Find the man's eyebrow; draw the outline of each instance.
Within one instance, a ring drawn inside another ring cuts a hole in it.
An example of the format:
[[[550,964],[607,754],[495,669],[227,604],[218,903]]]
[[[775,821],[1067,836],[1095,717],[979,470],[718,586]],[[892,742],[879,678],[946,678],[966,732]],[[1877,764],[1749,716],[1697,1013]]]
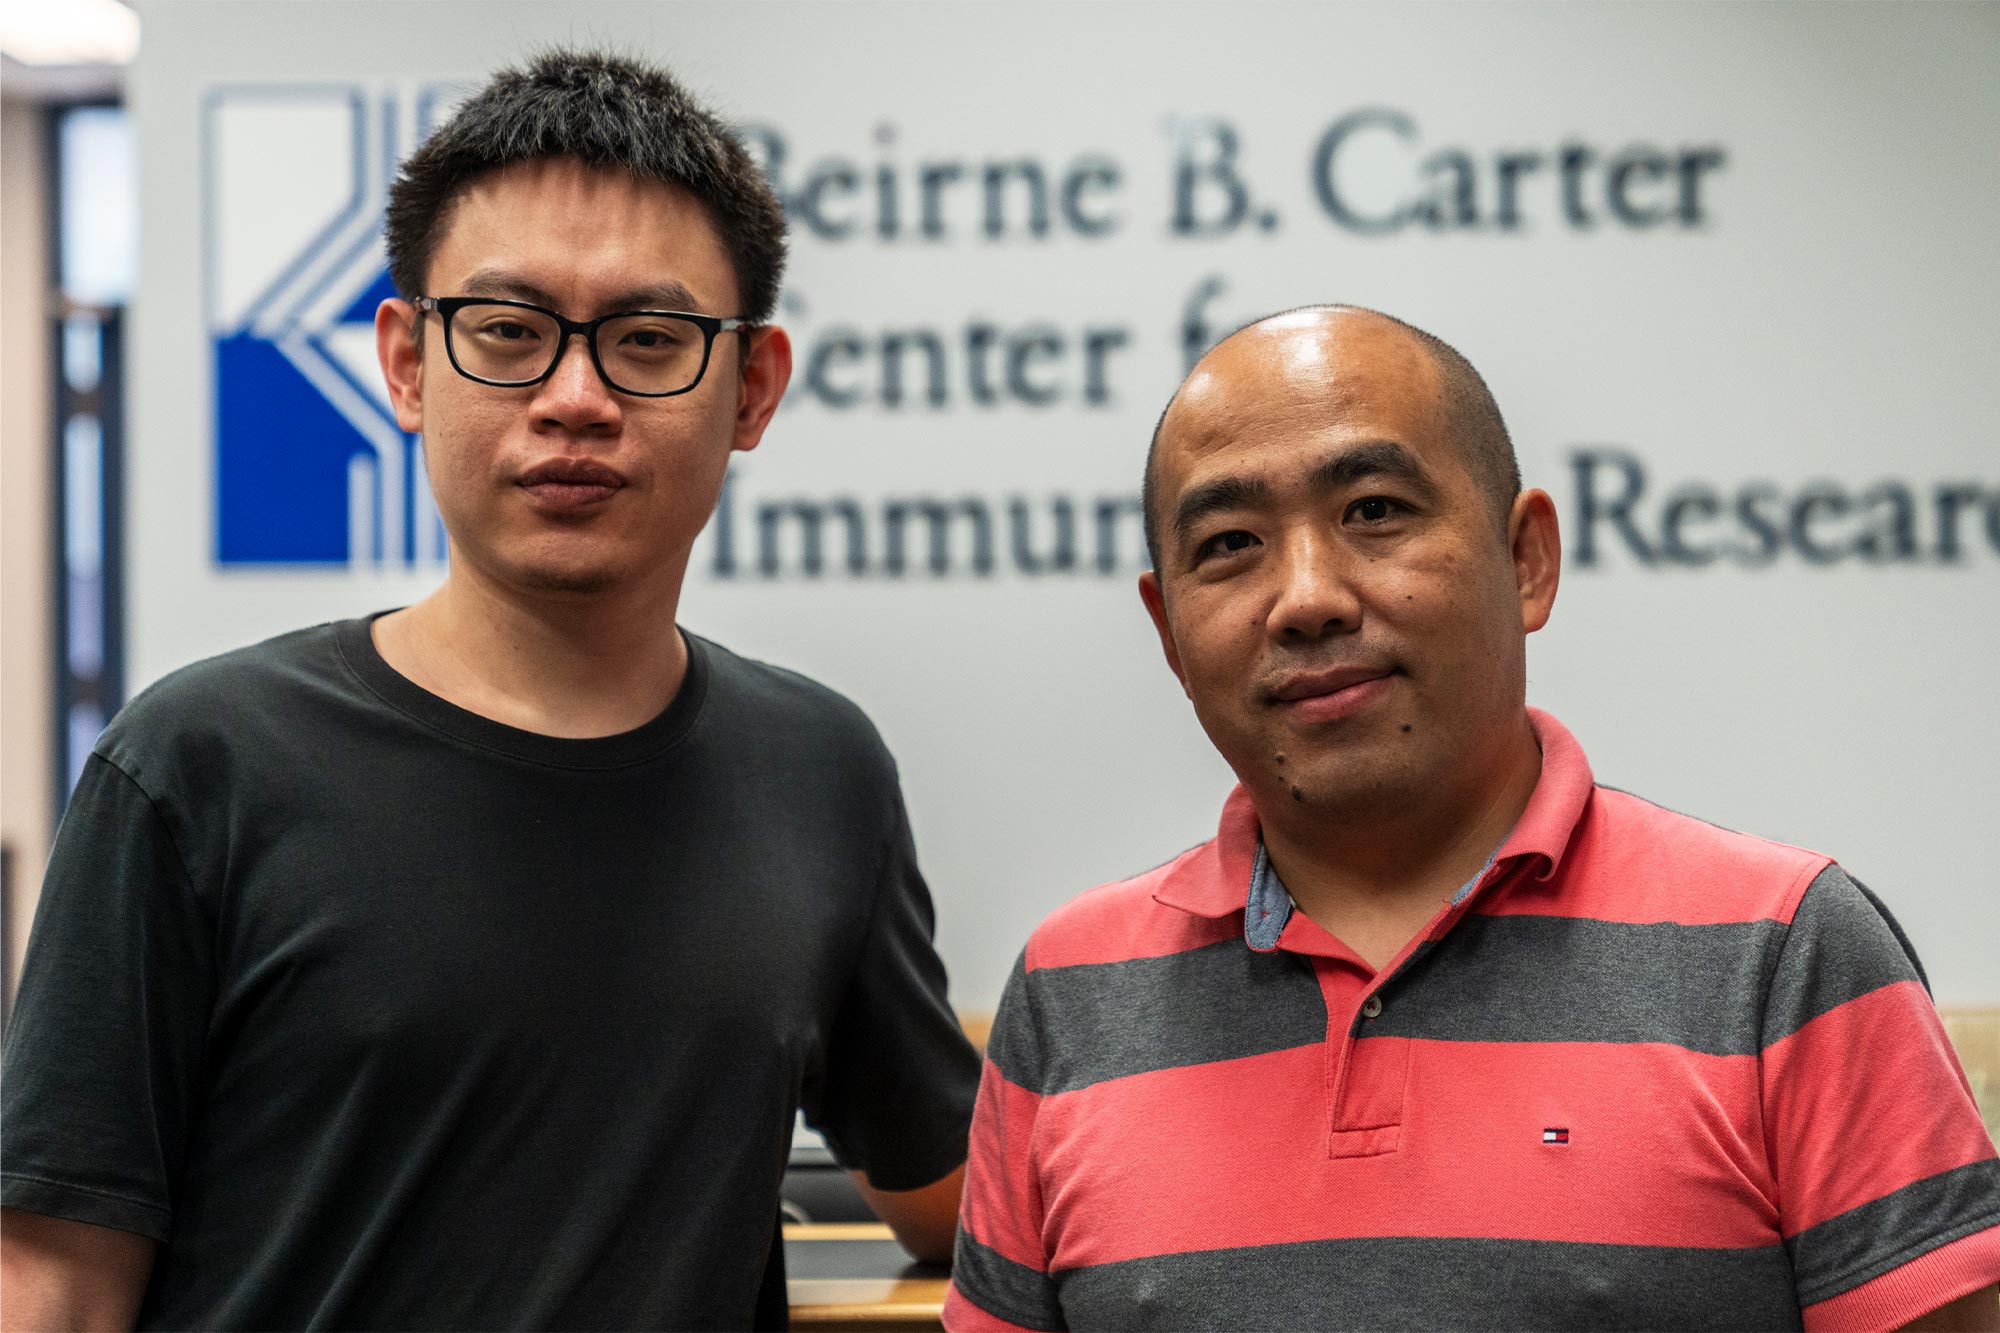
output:
[[[627,289],[615,294],[588,316],[643,309],[669,310],[699,313],[694,296],[685,285],[676,280]],[[556,296],[526,279],[501,269],[489,268],[476,271],[462,283],[462,293],[469,296],[496,297],[520,300],[557,310],[561,309]]]
[[[603,312],[646,309],[701,313],[692,292],[684,285],[676,281],[667,282],[628,289],[609,299],[603,307]]]
[[[551,293],[520,277],[500,269],[490,268],[476,271],[461,283],[461,294],[469,296],[514,299],[555,308],[556,299]]]
[[[1325,495],[1347,489],[1373,478],[1390,477],[1409,485],[1424,501],[1434,501],[1440,490],[1416,457],[1397,441],[1370,441],[1345,450],[1317,465],[1307,477],[1307,486],[1314,494]],[[1217,512],[1260,505],[1270,500],[1270,484],[1257,477],[1224,477],[1192,488],[1183,495],[1175,506],[1171,524],[1176,535],[1184,536],[1204,518]]]
[[[1371,478],[1388,477],[1401,481],[1417,491],[1422,499],[1435,500],[1439,493],[1438,486],[1417,458],[1398,442],[1387,440],[1364,443],[1345,450],[1321,463],[1310,474],[1307,485],[1316,494],[1327,494],[1350,488]]]
[[[1226,477],[1194,487],[1184,493],[1176,505],[1173,517],[1173,527],[1177,535],[1184,535],[1204,518],[1215,512],[1257,505],[1269,499],[1270,487],[1260,478]]]

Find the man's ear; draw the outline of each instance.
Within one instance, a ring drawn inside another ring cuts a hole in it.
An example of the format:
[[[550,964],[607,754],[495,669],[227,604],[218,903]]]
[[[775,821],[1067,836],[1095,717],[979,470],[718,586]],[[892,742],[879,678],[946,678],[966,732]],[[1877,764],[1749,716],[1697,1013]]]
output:
[[[400,299],[388,299],[379,304],[375,319],[378,358],[398,425],[406,432],[419,435],[422,431],[423,356],[417,338],[418,321],[425,316],[412,305]]]
[[[734,450],[747,451],[757,446],[788,385],[792,367],[792,350],[788,334],[780,326],[770,325],[750,330],[745,341],[740,393],[732,445]]]
[[[1139,575],[1138,588],[1143,603],[1155,626],[1168,666],[1182,685],[1183,691],[1191,696],[1165,606],[1163,588],[1155,571],[1149,570]]]
[[[1561,544],[1558,515],[1553,501],[1544,490],[1532,489],[1517,495],[1509,514],[1508,534],[1520,602],[1524,633],[1534,633],[1546,624],[1552,612],[1560,576]]]

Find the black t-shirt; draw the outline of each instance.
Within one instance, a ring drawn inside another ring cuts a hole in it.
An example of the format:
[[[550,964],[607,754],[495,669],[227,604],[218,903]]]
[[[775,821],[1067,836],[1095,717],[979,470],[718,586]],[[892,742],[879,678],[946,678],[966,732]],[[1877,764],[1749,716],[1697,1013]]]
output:
[[[691,638],[687,680],[662,716],[622,736],[574,741],[523,732],[454,707],[399,675],[375,652],[366,620],[305,630],[180,671],[125,708],[96,746],[56,840],[6,1049],[4,1203],[161,1241],[141,1327],[740,1327],[782,1315],[775,1209],[796,1106],[878,1188],[922,1187],[963,1161],[978,1062],[954,1022],[892,761],[862,713],[822,686]]]

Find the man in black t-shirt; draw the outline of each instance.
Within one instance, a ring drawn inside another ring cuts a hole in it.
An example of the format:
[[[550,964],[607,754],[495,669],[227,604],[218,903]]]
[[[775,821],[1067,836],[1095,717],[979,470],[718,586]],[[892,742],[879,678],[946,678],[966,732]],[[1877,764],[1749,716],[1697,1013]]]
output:
[[[954,1023],[892,761],[860,711],[823,687],[679,632],[674,619],[690,548],[716,500],[730,452],[755,447],[790,376],[789,341],[771,324],[784,247],[781,208],[739,143],[661,72],[630,60],[557,51],[497,77],[407,161],[389,200],[388,244],[397,292],[377,313],[379,357],[400,424],[423,435],[428,476],[452,543],[447,580],[414,607],[289,635],[179,671],[132,702],[95,747],[56,842],[5,1054],[4,1273],[10,1327],[736,1327],[783,1322],[783,1274],[775,1211],[795,1108],[802,1107],[914,1255],[949,1253],[978,1062]]]

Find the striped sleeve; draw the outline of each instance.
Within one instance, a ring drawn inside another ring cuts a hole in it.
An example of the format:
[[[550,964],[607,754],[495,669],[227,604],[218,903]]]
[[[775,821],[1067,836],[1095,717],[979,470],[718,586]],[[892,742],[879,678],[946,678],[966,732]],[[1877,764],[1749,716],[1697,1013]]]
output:
[[[2000,1277],[2000,1165],[1906,940],[1877,900],[1837,866],[1828,866],[1808,885],[1773,967],[1765,1004],[1760,1068],[1766,1135],[1778,1184],[1780,1220],[1807,1329],[1841,1330],[1900,1325]]]
[[[975,1108],[951,1287],[944,1312],[945,1327],[954,1331],[1009,1329],[1059,1330],[1066,1327],[1051,1276],[1043,1238],[1043,1202],[1033,1149],[1033,1134],[1041,1097],[1046,1052],[1026,977],[1024,952],[1007,983],[992,1028]]]

